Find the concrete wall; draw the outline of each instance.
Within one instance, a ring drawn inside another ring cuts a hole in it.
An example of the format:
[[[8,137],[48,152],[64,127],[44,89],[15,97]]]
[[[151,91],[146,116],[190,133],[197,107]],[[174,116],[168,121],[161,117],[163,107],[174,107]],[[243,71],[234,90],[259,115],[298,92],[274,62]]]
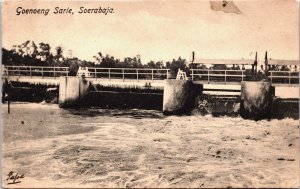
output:
[[[59,86],[59,82],[60,78],[58,77],[49,77],[33,76],[32,77],[28,76],[9,76],[8,79],[10,81],[14,81],[24,83],[36,84],[47,85],[54,85]]]
[[[86,81],[80,77],[60,77],[59,96],[59,106],[61,107],[65,107],[75,105],[88,93],[89,83],[90,82]]]
[[[177,114],[188,113],[194,108],[196,101],[196,99],[197,95],[201,94],[202,90],[202,85],[197,85],[192,82],[193,81],[185,80],[179,80],[169,79],[164,81],[164,85],[163,106],[163,113],[166,114]]]
[[[257,120],[267,118],[271,118],[271,111],[273,98],[275,91],[274,93],[275,88],[271,86],[270,82],[265,82],[259,81],[247,82],[249,81],[245,82],[241,82],[241,96],[240,113],[243,118]]]
[[[145,86],[146,82],[148,84],[150,83],[153,88],[159,88],[163,89],[164,84],[164,80],[143,80],[129,79],[124,80],[120,79],[114,79],[108,80],[110,79],[97,78],[99,79],[91,78],[86,78],[86,80],[91,82],[93,84],[100,84],[104,86],[110,86],[112,85],[126,88],[127,87],[135,86],[137,87],[141,87]]]
[[[134,79],[127,79],[124,81],[121,79],[111,79],[111,80],[99,78],[98,79],[94,78],[84,78],[94,84],[100,84],[104,86],[112,86],[112,85],[125,88],[133,86],[137,86],[141,87],[145,86],[145,83],[151,83],[152,88],[158,88],[163,90],[164,80],[140,80],[138,81]],[[59,82],[60,78],[59,77],[53,78],[55,77],[46,77],[42,78],[41,76],[9,76],[9,81],[13,81],[25,83],[36,84],[47,85],[51,85],[49,86],[55,85],[59,86]],[[279,84],[273,83],[272,86],[276,86],[275,96],[279,98],[299,98],[299,85],[293,84],[292,83],[290,87],[288,84]],[[198,81],[194,81],[195,84],[203,84],[204,89],[214,88],[234,89],[241,89],[240,83],[232,84],[227,83],[226,85],[222,84],[208,84]],[[204,94],[219,95],[225,95],[230,94],[239,96],[241,92],[233,92],[229,93],[208,91],[204,91]],[[3,79],[5,77],[2,77],[2,81]]]

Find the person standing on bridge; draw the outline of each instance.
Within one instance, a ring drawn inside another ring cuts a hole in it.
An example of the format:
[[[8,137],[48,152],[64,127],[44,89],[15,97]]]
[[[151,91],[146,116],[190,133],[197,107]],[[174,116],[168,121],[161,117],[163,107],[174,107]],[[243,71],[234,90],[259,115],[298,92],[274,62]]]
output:
[[[260,65],[260,68],[258,72],[258,80],[265,80],[266,78],[266,74],[265,69],[263,65]]]
[[[257,63],[258,65],[257,58],[257,51],[256,53],[254,63],[252,65],[252,70],[251,68],[252,76],[252,80],[256,81],[258,79],[257,76],[258,78],[257,73]]]
[[[268,79],[268,70],[269,66],[268,65],[268,59],[267,52],[266,50],[265,56],[265,60],[264,65],[265,63],[265,69],[263,73],[265,73],[263,75],[263,79]]]

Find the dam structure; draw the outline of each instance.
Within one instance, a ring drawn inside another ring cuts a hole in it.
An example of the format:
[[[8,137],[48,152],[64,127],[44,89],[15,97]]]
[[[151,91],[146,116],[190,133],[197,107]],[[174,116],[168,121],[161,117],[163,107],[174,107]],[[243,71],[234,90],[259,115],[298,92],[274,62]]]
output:
[[[171,73],[170,69],[153,69],[131,68],[102,68],[90,67],[80,68],[76,76],[70,76],[68,67],[50,67],[28,66],[4,66],[5,70],[2,75],[3,80],[6,79],[13,85],[18,85],[22,84],[31,86],[36,85],[45,87],[45,95],[50,91],[57,95],[57,101],[60,107],[85,106],[115,107],[156,109],[161,110],[166,114],[179,113],[185,113],[198,106],[199,99],[206,95],[211,96],[218,96],[218,98],[229,98],[238,99],[242,97],[243,106],[245,98],[253,98],[247,89],[249,85],[244,83],[248,81],[247,70],[218,70],[191,68],[187,78],[179,80],[171,77]],[[275,90],[266,88],[273,97],[264,98],[268,101],[274,97],[285,99],[299,99],[299,72],[289,71],[268,71],[270,85],[275,86]],[[248,108],[248,111],[259,111],[254,108]],[[256,89],[261,89],[261,87],[256,87]]]

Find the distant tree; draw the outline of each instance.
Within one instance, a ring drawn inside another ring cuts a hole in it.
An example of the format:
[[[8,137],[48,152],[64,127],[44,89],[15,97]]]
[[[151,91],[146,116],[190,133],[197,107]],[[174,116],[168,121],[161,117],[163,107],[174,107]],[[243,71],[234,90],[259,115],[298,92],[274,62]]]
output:
[[[82,61],[81,62],[81,66],[88,67],[94,67],[95,65],[93,62],[84,60]]]
[[[56,53],[53,57],[53,65],[57,66],[61,65],[64,61],[63,50],[61,46],[59,46],[55,48],[56,52]]]
[[[92,57],[95,59],[95,63],[96,65],[100,65],[102,61],[102,59],[103,57],[101,52],[99,52],[94,56]]]
[[[28,43],[24,43],[21,45],[14,45],[12,49],[10,50],[8,50],[4,48],[2,48],[2,63],[5,65],[25,65],[30,66],[28,65],[37,66],[42,65],[42,63],[40,60],[36,59],[36,50],[34,46],[34,41],[31,45],[31,51],[26,50],[26,48],[23,48],[27,45],[29,47]],[[23,47],[22,49],[21,46],[23,46]]]
[[[30,48],[30,41],[29,40],[27,41],[22,44],[21,43],[21,48],[22,56],[26,55],[30,56],[31,55]]]
[[[112,56],[106,55],[104,58],[103,56],[100,64],[100,67],[108,68],[112,68],[116,67],[116,61],[114,57]]]
[[[166,63],[166,68],[170,68],[171,66],[171,64],[168,60]]]
[[[141,62],[141,58],[139,54],[137,55],[133,58],[132,65],[132,67],[137,68],[142,68],[143,66]]]
[[[38,55],[38,48],[36,44],[32,41],[32,53],[31,54],[32,58],[36,59]]]
[[[23,57],[26,56],[34,58],[36,58],[36,57],[38,53],[38,49],[35,43],[32,41],[26,40],[28,41],[26,41],[20,45],[13,45],[12,49],[10,50],[15,54],[17,54],[23,56]]]
[[[15,54],[22,55],[22,50],[20,45],[13,45],[11,51]]]
[[[147,63],[147,67],[150,68],[156,68],[156,66],[155,62],[151,60],[151,61]]]
[[[180,56],[177,60],[173,59],[171,63],[168,63],[167,61],[166,67],[170,69],[171,78],[176,78],[176,76],[179,68],[180,69],[184,71],[188,74],[189,74],[189,70],[186,64],[186,60],[181,58]]]
[[[39,43],[39,51],[38,55],[39,59],[48,63],[49,64],[53,61],[51,60],[53,57],[53,56],[50,51],[51,49],[50,45],[46,43]]]
[[[2,64],[5,65],[14,65],[14,60],[13,62],[14,58],[14,54],[12,50],[10,51],[4,48],[2,48]]]
[[[156,62],[155,66],[156,64],[156,68],[164,68],[164,65],[162,61],[157,61],[159,62]]]
[[[212,69],[219,70],[226,70],[229,68],[224,64],[214,64],[212,67]]]
[[[133,63],[133,58],[129,57],[124,58],[124,59],[123,63],[124,61],[124,66],[128,68],[132,67]]]
[[[164,68],[163,62],[161,61],[157,61],[155,64],[155,62],[151,60],[151,61],[147,63],[146,67],[148,68],[152,68],[159,69]]]

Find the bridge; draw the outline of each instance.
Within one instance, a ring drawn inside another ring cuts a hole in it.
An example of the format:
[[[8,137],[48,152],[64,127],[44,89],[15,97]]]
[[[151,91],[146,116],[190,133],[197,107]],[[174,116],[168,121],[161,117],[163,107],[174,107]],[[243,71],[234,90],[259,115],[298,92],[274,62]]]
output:
[[[159,69],[137,68],[109,68],[87,67],[86,70],[85,79],[89,81],[93,84],[100,84],[104,86],[131,87],[133,86],[138,87],[152,86],[152,88],[163,89],[163,80],[171,78],[171,73],[170,69]],[[251,80],[251,74],[249,70],[225,70],[203,69],[190,69],[189,77],[194,83],[203,84],[204,89],[204,93],[215,94],[225,94],[238,95],[241,88],[241,81],[247,81]],[[3,66],[2,77],[5,77],[12,81],[25,82],[35,84],[59,85],[59,76],[70,76],[70,72],[69,67],[52,67],[30,66]],[[276,95],[287,97],[286,90],[292,91],[294,97],[299,97],[298,93],[299,81],[299,72],[293,71],[268,71],[268,77],[273,86],[277,86]]]
[[[85,76],[86,79],[92,81],[98,81],[116,83],[137,83],[141,82],[160,83],[165,79],[171,78],[170,69],[159,69],[137,68],[109,68],[87,67],[86,72],[90,74]],[[53,67],[31,66],[4,66],[3,72],[2,76],[9,78],[12,80],[39,82],[49,82],[57,83],[59,76],[69,76],[70,74],[69,67]],[[225,70],[203,69],[190,69],[190,79],[197,83],[206,84],[240,85],[240,81],[247,81],[251,80],[251,74],[249,70]],[[268,77],[271,83],[276,86],[299,86],[299,72],[295,71],[268,71]]]

